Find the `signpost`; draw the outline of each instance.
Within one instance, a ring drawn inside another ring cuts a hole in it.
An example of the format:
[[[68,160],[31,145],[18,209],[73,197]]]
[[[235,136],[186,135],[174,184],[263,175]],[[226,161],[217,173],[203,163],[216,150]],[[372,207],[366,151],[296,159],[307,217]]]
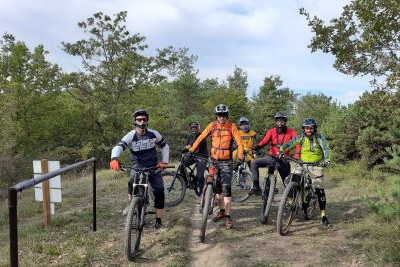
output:
[[[35,201],[43,201],[44,222],[44,226],[47,228],[50,224],[51,220],[51,214],[55,213],[54,202],[61,202],[61,179],[60,175],[54,177],[39,184],[35,185]],[[60,161],[34,160],[33,162],[34,178],[56,170],[60,169]]]

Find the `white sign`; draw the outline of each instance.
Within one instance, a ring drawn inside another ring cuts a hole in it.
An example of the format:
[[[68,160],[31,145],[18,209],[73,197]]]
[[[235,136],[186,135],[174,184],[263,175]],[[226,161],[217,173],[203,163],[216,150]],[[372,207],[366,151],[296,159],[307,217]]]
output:
[[[61,176],[59,175],[49,179],[50,195],[50,200],[51,214],[54,214],[54,203],[57,202],[59,203],[62,202],[61,185]],[[39,177],[37,176],[42,176],[41,161],[39,160],[34,160],[33,162],[33,166],[34,178]],[[40,184],[35,185],[35,200],[38,201],[43,201],[42,183],[38,183]],[[60,169],[60,162],[58,161],[48,161],[48,172],[51,172]]]

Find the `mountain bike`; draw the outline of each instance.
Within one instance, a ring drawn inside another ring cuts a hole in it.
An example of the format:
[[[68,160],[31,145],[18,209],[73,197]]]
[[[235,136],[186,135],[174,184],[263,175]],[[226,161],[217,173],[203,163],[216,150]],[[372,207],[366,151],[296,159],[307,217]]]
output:
[[[277,232],[281,235],[286,235],[288,232],[295,215],[301,210],[303,214],[304,219],[308,220],[314,215],[316,208],[317,198],[311,178],[313,176],[307,168],[307,166],[320,166],[319,162],[306,163],[292,158],[287,158],[287,159],[296,163],[295,171],[289,176],[288,183],[285,189],[279,206],[277,220]]]
[[[249,198],[250,197],[249,192],[251,188],[252,184],[252,177],[251,173],[247,170],[246,171],[247,165],[247,161],[246,163],[247,156],[247,152],[246,149],[243,153],[243,158],[240,162],[237,168],[233,174],[231,187],[232,191],[232,201],[238,203],[243,202]]]
[[[186,188],[193,189],[196,195],[200,196],[203,190],[202,186],[198,183],[195,184],[196,178],[196,172],[197,170],[196,165],[193,167],[186,167],[184,163],[184,157],[187,151],[183,149],[180,162],[176,171],[168,172],[163,176],[165,186],[165,194],[166,198],[165,207],[172,207],[176,206],[182,202],[185,196],[186,192]],[[202,157],[193,155],[193,158],[200,160],[207,161],[207,159]],[[181,176],[181,170],[183,170],[186,180]],[[207,171],[206,167],[205,174]]]
[[[155,167],[141,168],[127,167],[127,169],[132,169],[136,171],[135,177],[133,179],[133,185],[132,197],[126,219],[125,226],[125,249],[126,255],[129,261],[133,261],[136,257],[138,252],[141,239],[142,232],[144,228],[145,222],[145,217],[147,213],[147,209],[149,204],[149,187],[150,187],[149,180],[150,171],[155,170],[158,172],[163,171]],[[174,166],[167,166],[167,168],[174,168]],[[121,170],[125,169],[122,165]]]
[[[276,185],[276,177],[273,171],[271,174],[268,169],[275,166],[265,166],[267,169],[268,174],[264,181],[261,198],[262,198],[262,202],[260,214],[260,220],[262,224],[266,224],[270,210],[271,209],[275,193],[274,192]],[[261,156],[263,157],[268,156],[277,159],[277,157],[264,153],[257,151],[256,153]]]
[[[206,184],[203,190],[201,199],[200,204],[199,212],[203,213],[202,214],[202,219],[199,237],[200,242],[204,243],[206,229],[207,227],[208,216],[213,213],[214,206],[216,194],[216,170],[215,166],[219,163],[207,160],[210,165],[208,169],[208,173],[206,177]]]

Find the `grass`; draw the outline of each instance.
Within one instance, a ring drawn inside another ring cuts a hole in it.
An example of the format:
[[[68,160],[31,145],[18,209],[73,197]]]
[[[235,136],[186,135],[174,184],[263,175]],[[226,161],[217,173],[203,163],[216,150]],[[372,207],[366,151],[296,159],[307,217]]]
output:
[[[92,200],[91,177],[81,177],[63,178],[62,184],[63,202],[56,205],[56,214],[52,216],[51,226],[47,229],[43,229],[42,205],[34,200],[34,192],[32,188],[18,195],[18,210],[19,262],[21,266],[40,265],[100,265],[129,265],[156,264],[160,263],[171,266],[184,266],[190,261],[190,255],[188,251],[188,237],[191,230],[189,218],[190,209],[185,204],[165,212],[164,222],[170,226],[166,229],[158,231],[151,227],[146,228],[143,236],[141,248],[143,252],[134,264],[127,261],[124,252],[124,225],[125,219],[121,212],[127,204],[126,188],[128,179],[126,174],[113,175],[108,171],[102,171],[97,173],[97,232],[92,232]],[[8,217],[7,202],[3,201],[0,205],[0,266],[9,265],[9,258]],[[150,214],[148,218],[148,225],[154,224],[154,215]]]
[[[284,266],[292,264],[329,265],[400,265],[400,228],[398,222],[378,215],[367,203],[393,199],[392,190],[398,182],[398,177],[376,171],[368,171],[359,163],[352,162],[347,165],[339,165],[328,168],[326,173],[327,187],[328,215],[334,224],[334,231],[329,233],[319,228],[319,217],[309,221],[295,220],[290,233],[285,237],[278,236],[275,229],[277,206],[276,199],[266,226],[259,223],[260,199],[253,197],[241,204],[234,206],[232,214],[235,224],[234,230],[225,230],[223,226],[217,226],[215,234],[215,243],[223,243],[223,247],[229,250],[232,266]],[[191,231],[190,219],[195,201],[194,197],[187,196],[184,204],[166,211],[164,222],[170,226],[164,230],[156,231],[151,226],[145,230],[141,247],[143,252],[135,263],[127,262],[124,253],[124,218],[121,213],[126,204],[127,173],[115,175],[108,171],[100,171],[98,175],[97,195],[98,231],[92,232],[92,218],[91,177],[72,177],[62,178],[63,202],[56,205],[56,214],[52,216],[52,224],[47,230],[43,229],[42,204],[34,201],[33,189],[25,191],[19,195],[18,203],[19,233],[19,258],[21,266],[41,265],[130,265],[134,266],[145,265],[186,266],[190,264],[189,239]],[[8,221],[7,200],[0,202],[0,266],[9,265]],[[154,224],[154,215],[148,215],[148,225]],[[282,189],[280,178],[277,185]],[[264,177],[266,173],[262,172],[260,177]]]

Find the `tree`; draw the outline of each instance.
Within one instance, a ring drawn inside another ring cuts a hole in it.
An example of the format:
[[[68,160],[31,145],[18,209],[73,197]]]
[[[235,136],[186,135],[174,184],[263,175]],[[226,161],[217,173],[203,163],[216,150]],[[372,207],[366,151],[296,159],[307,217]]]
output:
[[[248,77],[247,72],[246,72],[242,69],[236,66],[235,65],[234,70],[232,75],[228,75],[227,79],[229,88],[233,88],[240,89],[244,91],[247,91],[248,85]]]
[[[293,118],[290,123],[296,130],[301,130],[301,124],[305,118],[310,117],[315,118],[319,126],[321,126],[329,116],[332,111],[338,108],[337,104],[332,101],[332,97],[321,94],[323,93],[315,94],[308,93],[308,94],[302,96],[297,99],[295,103],[295,114]]]
[[[260,88],[259,92],[253,96],[251,104],[252,106],[252,124],[255,131],[262,134],[267,130],[275,125],[274,122],[274,117],[277,112],[285,112],[289,115],[293,110],[293,106],[296,98],[296,94],[293,91],[286,87],[282,87],[283,83],[279,76],[271,76],[264,79],[264,84]]]
[[[354,75],[364,75],[371,74],[374,78],[373,83],[377,85],[380,81],[382,88],[395,89],[400,90],[400,59],[399,55],[400,49],[400,9],[398,0],[352,0],[351,3],[345,6],[340,17],[331,20],[329,25],[326,25],[323,20],[315,16],[312,18],[304,8],[300,9],[300,14],[305,16],[311,29],[315,35],[312,39],[309,46],[312,52],[319,50],[325,53],[332,53],[336,58],[334,67],[342,73]]]
[[[130,100],[135,97],[134,91],[141,86],[156,85],[167,78],[165,72],[176,72],[189,67],[190,58],[183,58],[179,55],[186,55],[185,51],[176,51],[171,47],[157,50],[156,56],[149,56],[144,53],[147,46],[144,42],[146,38],[138,34],[130,34],[125,24],[127,12],[118,12],[113,18],[100,12],[95,14],[84,22],[77,23],[88,37],[73,43],[62,42],[62,47],[65,52],[71,55],[80,57],[85,72],[72,73],[68,76],[66,88],[70,94],[82,103],[82,107],[92,120],[91,130],[92,136],[87,142],[91,145],[92,152],[99,157],[108,159],[109,150],[120,138],[123,133],[122,130],[126,122],[120,119],[123,114],[132,113],[133,109],[138,108],[133,106]],[[177,66],[181,59],[181,64]]]

